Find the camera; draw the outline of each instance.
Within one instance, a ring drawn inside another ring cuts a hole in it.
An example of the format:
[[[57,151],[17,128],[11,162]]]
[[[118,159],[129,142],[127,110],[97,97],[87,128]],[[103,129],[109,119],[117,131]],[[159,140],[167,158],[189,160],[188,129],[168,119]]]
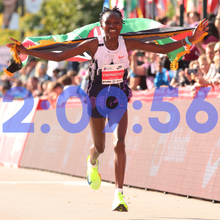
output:
[[[140,51],[139,50],[136,54],[136,56],[145,56],[145,53]]]
[[[199,69],[188,69],[188,74],[194,73],[192,74],[197,74],[198,70]]]

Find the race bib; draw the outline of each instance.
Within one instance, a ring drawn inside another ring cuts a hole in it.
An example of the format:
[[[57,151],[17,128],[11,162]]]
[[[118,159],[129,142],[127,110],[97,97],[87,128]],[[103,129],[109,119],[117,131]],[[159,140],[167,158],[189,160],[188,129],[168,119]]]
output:
[[[102,70],[102,84],[118,84],[122,82],[123,82],[124,70],[124,64],[114,64],[112,65],[103,65]]]

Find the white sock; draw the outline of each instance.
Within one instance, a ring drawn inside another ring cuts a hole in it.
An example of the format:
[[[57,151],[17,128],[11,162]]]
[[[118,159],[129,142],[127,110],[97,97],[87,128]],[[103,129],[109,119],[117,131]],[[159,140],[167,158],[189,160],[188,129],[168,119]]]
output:
[[[89,167],[96,167],[96,162],[95,165],[92,165],[90,161],[90,160],[89,158],[88,163]]]
[[[115,189],[115,196],[117,196],[119,192],[123,194],[123,189],[122,188],[119,188]]]

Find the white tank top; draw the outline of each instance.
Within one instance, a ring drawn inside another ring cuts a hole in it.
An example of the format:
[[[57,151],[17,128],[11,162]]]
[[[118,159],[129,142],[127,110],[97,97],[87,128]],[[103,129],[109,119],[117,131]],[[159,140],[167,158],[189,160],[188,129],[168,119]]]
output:
[[[90,74],[92,81],[94,78],[94,74],[96,71],[97,75],[101,74],[104,69],[105,69],[106,65],[108,70],[108,65],[116,66],[116,69],[122,65],[123,67],[123,71],[129,68],[129,63],[127,49],[124,40],[122,36],[119,36],[118,43],[119,41],[119,45],[117,49],[115,50],[110,50],[106,47],[104,43],[103,36],[99,36],[98,39],[99,45],[97,50],[95,54],[92,62],[90,66],[91,69]]]

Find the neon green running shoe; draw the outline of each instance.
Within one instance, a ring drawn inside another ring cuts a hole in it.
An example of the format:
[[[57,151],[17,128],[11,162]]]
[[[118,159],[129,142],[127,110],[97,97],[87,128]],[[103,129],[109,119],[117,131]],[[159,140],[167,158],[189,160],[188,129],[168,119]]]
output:
[[[92,189],[97,190],[100,188],[101,184],[101,176],[98,172],[98,165],[99,163],[97,159],[96,163],[96,167],[93,167],[89,166],[90,154],[87,159],[87,181],[88,183]]]
[[[124,196],[123,194],[119,192],[117,196],[115,196],[112,206],[112,209],[110,210],[115,211],[126,212],[128,211],[128,207],[125,201],[124,200]]]

